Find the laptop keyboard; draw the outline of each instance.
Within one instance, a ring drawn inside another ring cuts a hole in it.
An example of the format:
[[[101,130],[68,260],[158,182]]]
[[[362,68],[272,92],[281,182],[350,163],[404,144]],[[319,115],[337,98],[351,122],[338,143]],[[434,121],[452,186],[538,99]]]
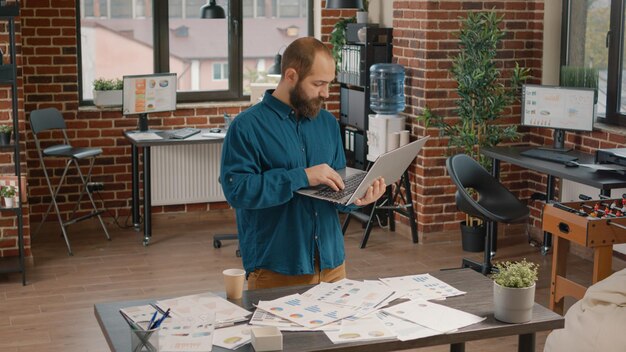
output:
[[[177,139],[184,139],[199,133],[202,131],[200,129],[196,128],[185,127],[185,128],[176,129],[174,130],[168,131],[169,133],[170,138]]]
[[[314,193],[314,195],[323,197],[335,200],[339,200],[354,193],[360,184],[367,174],[368,173],[362,172],[364,173],[355,174],[348,177],[343,180],[345,185],[344,189],[339,191],[335,191],[331,188],[327,186]]]

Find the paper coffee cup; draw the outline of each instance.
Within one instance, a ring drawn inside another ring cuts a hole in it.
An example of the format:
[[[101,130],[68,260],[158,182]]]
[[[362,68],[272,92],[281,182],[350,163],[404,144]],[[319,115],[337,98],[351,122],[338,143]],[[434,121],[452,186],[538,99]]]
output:
[[[226,294],[228,299],[239,299],[242,297],[243,287],[245,279],[245,271],[241,269],[227,269],[223,271],[225,287]]]
[[[400,136],[398,133],[390,133],[388,134],[387,135],[387,147],[386,151],[390,151],[399,148]]]
[[[410,140],[410,131],[406,130],[405,130],[398,132],[399,134],[399,145],[400,147],[409,144]]]

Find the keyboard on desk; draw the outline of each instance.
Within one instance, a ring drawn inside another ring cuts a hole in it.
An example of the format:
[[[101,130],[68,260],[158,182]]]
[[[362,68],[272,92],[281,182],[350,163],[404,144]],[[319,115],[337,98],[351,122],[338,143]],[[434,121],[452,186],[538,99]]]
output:
[[[199,133],[201,132],[201,130],[197,128],[192,128],[186,127],[188,128],[182,128],[169,131],[168,130],[168,134],[169,138],[178,139],[184,139]]]
[[[562,153],[537,149],[530,149],[520,153],[520,155],[537,159],[558,163],[563,164],[574,161],[578,160],[578,158],[574,156]]]

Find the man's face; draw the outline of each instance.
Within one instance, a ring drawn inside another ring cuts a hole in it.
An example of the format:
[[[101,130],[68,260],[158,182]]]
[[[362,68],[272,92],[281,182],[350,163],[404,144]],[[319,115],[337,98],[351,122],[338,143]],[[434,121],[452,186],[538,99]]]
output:
[[[329,97],[329,85],[334,78],[335,66],[334,61],[326,55],[317,54],[309,75],[303,79],[299,78],[295,86],[290,90],[290,100],[291,104],[300,117],[316,117],[319,113],[325,100]]]

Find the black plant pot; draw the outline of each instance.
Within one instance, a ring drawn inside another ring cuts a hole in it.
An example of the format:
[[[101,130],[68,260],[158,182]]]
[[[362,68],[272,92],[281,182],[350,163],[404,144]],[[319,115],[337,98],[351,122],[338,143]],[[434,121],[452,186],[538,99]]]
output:
[[[0,133],[0,145],[10,145],[11,143],[11,132],[5,133],[7,132],[4,132]]]
[[[465,221],[462,221],[460,224],[462,239],[462,250],[470,252],[483,252],[485,247],[486,228],[483,224],[479,226],[467,226]]]

